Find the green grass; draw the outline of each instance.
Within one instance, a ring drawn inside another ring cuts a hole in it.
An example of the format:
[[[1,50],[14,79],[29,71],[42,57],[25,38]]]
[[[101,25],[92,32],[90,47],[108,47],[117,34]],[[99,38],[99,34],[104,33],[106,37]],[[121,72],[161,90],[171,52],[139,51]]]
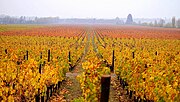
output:
[[[74,99],[70,102],[84,102],[84,101],[83,97],[79,97]]]
[[[43,27],[43,25],[32,25],[18,24],[5,24],[1,25],[0,23],[0,32],[10,31],[14,30],[12,31],[17,30],[26,30],[36,28]]]

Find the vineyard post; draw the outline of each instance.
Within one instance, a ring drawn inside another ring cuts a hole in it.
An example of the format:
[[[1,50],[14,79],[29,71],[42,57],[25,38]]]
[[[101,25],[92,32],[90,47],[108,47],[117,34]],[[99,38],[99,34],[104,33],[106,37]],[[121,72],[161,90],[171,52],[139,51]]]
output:
[[[26,55],[24,55],[24,60],[26,60]]]
[[[134,60],[135,57],[135,52],[132,52],[132,56]]]
[[[114,51],[113,49],[112,57],[112,61],[111,72],[114,72]]]
[[[38,94],[37,99],[39,99],[39,101],[38,102],[40,101],[40,90],[38,87]],[[41,70],[42,64],[40,62],[39,68],[39,72],[41,75]],[[40,54],[40,59],[42,59],[42,51]],[[42,100],[45,100],[43,99],[45,98],[41,96],[41,98],[42,98],[41,102],[44,102]],[[40,78],[39,79],[40,81]]]
[[[133,91],[130,90],[129,95],[130,100],[132,97]]]
[[[48,62],[50,62],[50,50],[48,50]]]
[[[40,102],[40,96],[39,92],[40,94],[40,89],[38,89],[38,95],[37,93],[35,100],[37,101],[35,102]]]
[[[48,101],[50,93],[49,94],[50,88],[51,87],[47,86],[46,95],[46,101]]]
[[[28,60],[28,51],[26,51],[26,60]]]
[[[50,86],[50,98],[52,95],[52,88],[53,88],[51,84]]]
[[[44,102],[44,96],[41,96],[41,102]]]
[[[7,49],[5,49],[5,53],[7,54]]]
[[[36,99],[35,97],[36,102],[40,102],[40,98],[39,95],[36,95]]]
[[[40,62],[39,68],[39,72],[41,75],[41,72],[42,66],[41,61]],[[40,60],[43,58],[42,57],[42,51],[40,54]]]
[[[58,81],[58,90],[60,87],[60,83],[62,82]]]
[[[155,55],[157,55],[157,51],[156,50]]]
[[[110,75],[103,75],[101,78],[101,93],[100,102],[108,102],[109,98],[110,85],[110,81],[111,77]]]
[[[68,54],[69,62],[71,62],[71,52],[69,50],[69,56]]]
[[[40,62],[39,68],[39,72],[41,75],[41,70],[42,66]]]
[[[72,70],[71,59],[71,52],[69,50],[69,54],[68,57],[70,68],[70,72]]]

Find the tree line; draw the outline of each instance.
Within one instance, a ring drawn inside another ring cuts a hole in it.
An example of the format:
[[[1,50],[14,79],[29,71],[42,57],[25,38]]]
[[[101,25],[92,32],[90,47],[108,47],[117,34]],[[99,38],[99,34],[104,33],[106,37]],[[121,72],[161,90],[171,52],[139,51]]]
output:
[[[167,22],[163,19],[160,19],[149,22],[145,22],[141,23],[141,19],[140,18],[139,22],[134,22],[131,14],[129,14],[127,18],[126,22],[125,22],[121,19],[117,17],[114,19],[77,19],[61,19],[58,17],[27,17],[23,16],[19,17],[3,16],[0,15],[0,24],[60,24],[67,23],[69,24],[74,23],[72,24],[81,23],[85,23],[100,24],[98,23],[104,24],[108,23],[108,24],[125,25],[123,24],[134,25],[139,25],[146,26],[159,27],[176,28],[180,28],[180,19],[177,19],[174,17],[171,18],[171,22]]]
[[[27,17],[23,16],[19,17],[3,16],[5,17],[0,17],[0,24],[48,24],[57,23],[59,19],[59,17],[33,17],[29,18],[31,17]]]
[[[155,27],[159,27],[172,28],[180,28],[180,19],[175,20],[177,19],[174,17],[172,17],[171,22],[167,22],[167,24],[164,19],[160,19],[159,21],[155,20],[156,21],[152,22],[147,23],[149,22],[144,22],[142,23],[139,21],[138,25],[149,26]]]

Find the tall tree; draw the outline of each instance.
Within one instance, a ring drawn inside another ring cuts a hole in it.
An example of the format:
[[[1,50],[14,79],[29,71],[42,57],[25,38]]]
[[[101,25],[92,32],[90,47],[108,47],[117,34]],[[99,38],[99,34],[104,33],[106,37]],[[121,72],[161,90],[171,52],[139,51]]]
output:
[[[175,17],[173,17],[172,20],[172,27],[175,28]]]
[[[127,17],[126,24],[133,24],[133,19],[131,14],[130,13]]]
[[[160,19],[159,24],[160,27],[163,27],[164,26],[165,20],[164,19]]]
[[[154,21],[154,25],[155,27],[159,24],[157,24],[157,20]]]
[[[180,28],[180,19],[178,19],[176,23],[177,23],[177,27]]]

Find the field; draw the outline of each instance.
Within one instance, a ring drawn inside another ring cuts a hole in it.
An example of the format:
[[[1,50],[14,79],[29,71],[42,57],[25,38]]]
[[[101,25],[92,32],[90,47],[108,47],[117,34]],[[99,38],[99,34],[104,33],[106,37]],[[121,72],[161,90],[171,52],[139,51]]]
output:
[[[0,32],[10,31],[14,30],[12,31],[19,30],[17,31],[21,30],[25,30],[39,27],[43,27],[43,25],[30,25],[16,24],[17,25],[11,24],[3,24],[5,25],[0,25]]]
[[[141,101],[170,102],[180,102],[180,29],[170,28],[158,28],[138,26],[112,26],[92,25],[94,26],[86,25],[37,25],[0,25],[0,101],[5,102],[34,101],[38,102],[51,101],[96,102],[100,102],[101,86],[101,75],[111,75],[111,81],[113,88],[110,89],[110,102],[136,101],[137,102]],[[71,82],[70,88],[66,89]],[[112,98],[116,96],[116,100]],[[77,95],[76,91],[80,92]],[[121,84],[118,87],[117,84]]]

